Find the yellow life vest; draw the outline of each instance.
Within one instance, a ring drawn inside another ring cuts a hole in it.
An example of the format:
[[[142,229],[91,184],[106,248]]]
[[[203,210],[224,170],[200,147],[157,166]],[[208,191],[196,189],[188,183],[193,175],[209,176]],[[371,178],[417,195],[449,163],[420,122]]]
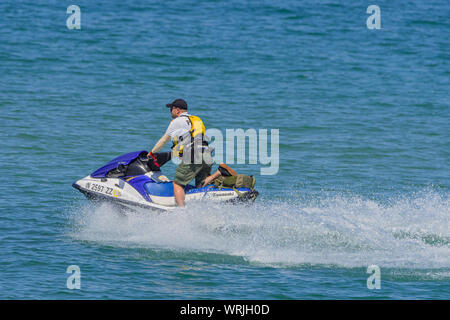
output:
[[[185,146],[188,147],[193,146],[195,137],[197,139],[201,138],[203,142],[207,144],[203,139],[205,135],[206,131],[203,122],[199,117],[191,115],[180,115],[180,117],[187,117],[191,124],[191,128],[187,134],[177,137],[173,137],[173,144],[172,149],[174,157],[181,157],[183,154],[183,150]],[[188,138],[191,138],[185,143],[182,142]]]

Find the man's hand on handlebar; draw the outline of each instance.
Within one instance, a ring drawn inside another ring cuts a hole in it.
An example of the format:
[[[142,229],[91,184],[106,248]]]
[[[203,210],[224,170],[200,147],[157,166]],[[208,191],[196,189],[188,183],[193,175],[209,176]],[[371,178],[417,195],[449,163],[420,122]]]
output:
[[[152,159],[154,164],[159,168],[160,166],[157,161],[157,159],[155,155],[150,151],[147,155],[148,158],[150,159],[150,158]]]

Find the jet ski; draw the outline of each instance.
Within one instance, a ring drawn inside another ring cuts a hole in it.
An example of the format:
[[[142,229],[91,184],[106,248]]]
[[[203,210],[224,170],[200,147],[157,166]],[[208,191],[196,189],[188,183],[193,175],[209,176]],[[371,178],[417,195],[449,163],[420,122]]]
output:
[[[75,182],[71,185],[86,196],[89,200],[100,201],[108,201],[115,204],[124,209],[152,209],[165,211],[176,209],[176,204],[173,189],[173,183],[161,171],[161,166],[171,159],[171,152],[154,153],[155,158],[147,158],[148,151],[142,150],[122,155],[112,160],[89,175]],[[255,190],[248,188],[235,188],[217,187],[212,184],[204,187],[198,187],[191,185],[185,185],[185,201],[188,206],[190,201],[211,201],[225,203],[253,203],[259,193]]]

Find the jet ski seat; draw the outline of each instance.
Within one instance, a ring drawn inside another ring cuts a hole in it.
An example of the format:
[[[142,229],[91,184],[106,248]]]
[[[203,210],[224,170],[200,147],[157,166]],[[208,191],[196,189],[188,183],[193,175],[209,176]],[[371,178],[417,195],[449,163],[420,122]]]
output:
[[[144,175],[149,172],[156,172],[161,171],[160,166],[161,166],[171,159],[171,152],[167,152],[159,153],[155,154],[157,164],[152,158],[148,158],[146,152],[141,152],[137,158],[133,160],[127,165],[120,164],[115,168],[109,171],[106,176],[112,178],[116,178],[126,176],[133,176]]]

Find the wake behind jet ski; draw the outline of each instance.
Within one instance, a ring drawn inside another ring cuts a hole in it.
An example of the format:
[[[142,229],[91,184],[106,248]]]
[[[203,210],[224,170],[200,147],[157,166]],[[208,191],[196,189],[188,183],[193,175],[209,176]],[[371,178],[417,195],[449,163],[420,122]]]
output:
[[[167,178],[161,171],[161,166],[171,159],[171,152],[154,153],[155,159],[147,157],[148,152],[143,150],[124,154],[112,160],[86,177],[75,182],[73,186],[91,200],[109,201],[123,208],[134,209],[138,208],[164,210],[171,210],[176,208],[172,181]],[[221,185],[220,181],[203,187],[197,187],[189,184],[184,187],[187,203],[197,200],[230,203],[252,203],[258,195],[257,191],[253,189],[254,179],[252,184],[245,187]]]

